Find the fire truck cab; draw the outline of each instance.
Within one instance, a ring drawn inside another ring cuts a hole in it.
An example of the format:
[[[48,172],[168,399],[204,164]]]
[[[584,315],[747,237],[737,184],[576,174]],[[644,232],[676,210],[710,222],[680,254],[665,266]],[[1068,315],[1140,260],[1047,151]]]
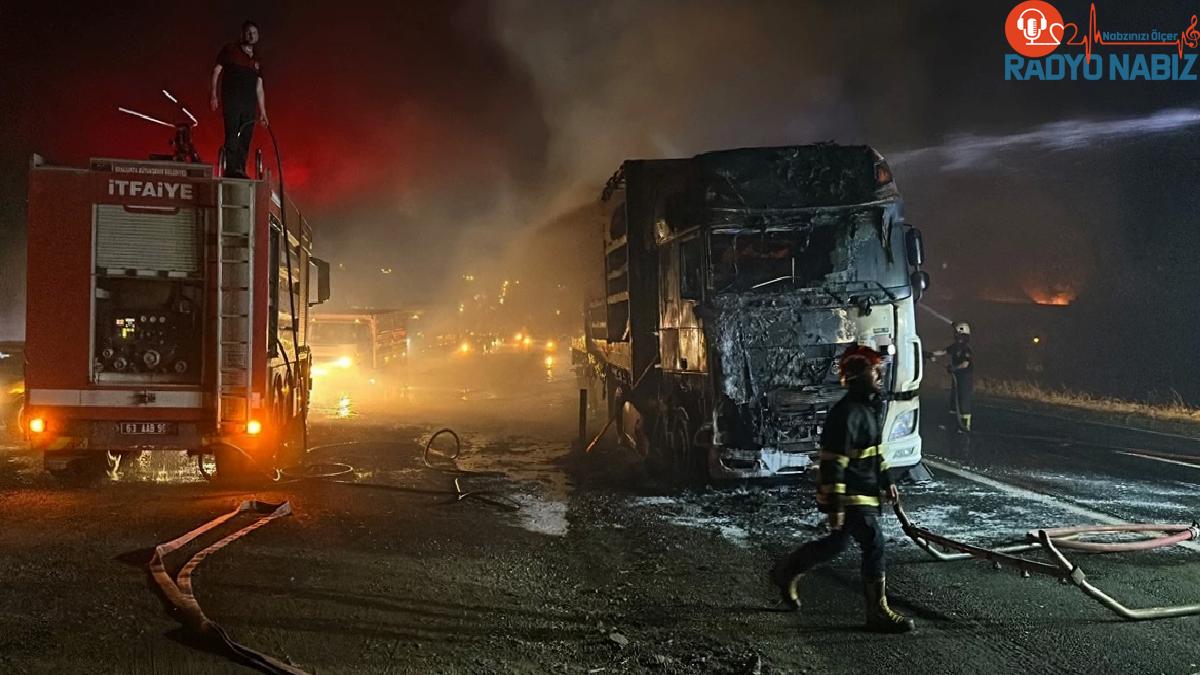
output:
[[[297,462],[304,450],[311,367],[307,338],[310,307],[329,298],[328,265],[312,256],[312,232],[294,203],[283,200],[269,173],[256,180],[217,178],[208,164],[93,158],[87,168],[56,167],[34,156],[29,181],[27,309],[24,430],[31,445],[43,452],[47,470],[60,471],[76,460],[106,458],[111,471],[122,455],[147,450],[182,450],[194,455],[215,454],[218,474],[261,473]]]

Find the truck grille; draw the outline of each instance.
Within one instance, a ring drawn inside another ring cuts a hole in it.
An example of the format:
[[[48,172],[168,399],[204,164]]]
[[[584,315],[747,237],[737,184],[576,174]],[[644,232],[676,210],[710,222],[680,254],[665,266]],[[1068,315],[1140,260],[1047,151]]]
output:
[[[768,395],[768,414],[764,420],[763,444],[778,447],[800,445],[814,449],[819,443],[822,427],[829,409],[845,393],[838,385],[824,385],[797,390],[775,390]]]

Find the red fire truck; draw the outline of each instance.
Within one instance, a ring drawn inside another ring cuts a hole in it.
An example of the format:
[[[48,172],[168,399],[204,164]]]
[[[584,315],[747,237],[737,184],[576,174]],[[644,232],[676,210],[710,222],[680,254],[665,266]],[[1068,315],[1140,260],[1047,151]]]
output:
[[[149,450],[182,450],[197,456],[215,455],[217,474],[263,473],[298,461],[305,442],[311,360],[307,345],[310,307],[329,298],[328,265],[312,256],[312,232],[293,202],[281,200],[278,184],[264,171],[256,181],[215,177],[211,165],[184,162],[93,159],[87,168],[55,167],[35,155],[30,174],[28,213],[28,267],[24,430],[32,446],[43,451],[46,469],[58,473],[77,460],[107,461],[111,472],[126,454]]]

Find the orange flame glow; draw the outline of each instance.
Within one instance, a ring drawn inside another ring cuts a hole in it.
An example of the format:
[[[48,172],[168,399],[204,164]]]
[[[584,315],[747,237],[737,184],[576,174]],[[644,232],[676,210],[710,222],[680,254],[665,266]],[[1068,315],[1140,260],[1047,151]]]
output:
[[[1060,283],[1047,287],[1038,287],[1031,284],[1025,284],[1024,289],[1029,298],[1039,305],[1068,306],[1078,297],[1078,291],[1069,284]]]

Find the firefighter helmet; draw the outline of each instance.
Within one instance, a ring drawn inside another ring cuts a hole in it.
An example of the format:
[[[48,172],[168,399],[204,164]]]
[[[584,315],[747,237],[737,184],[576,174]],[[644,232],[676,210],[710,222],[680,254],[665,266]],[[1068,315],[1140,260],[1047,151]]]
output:
[[[880,365],[884,359],[883,354],[865,345],[854,344],[847,347],[839,360],[839,369],[843,385],[866,374],[871,369]]]
[[[967,335],[971,335],[971,330],[970,325],[966,322],[956,322],[953,327],[955,334]]]

